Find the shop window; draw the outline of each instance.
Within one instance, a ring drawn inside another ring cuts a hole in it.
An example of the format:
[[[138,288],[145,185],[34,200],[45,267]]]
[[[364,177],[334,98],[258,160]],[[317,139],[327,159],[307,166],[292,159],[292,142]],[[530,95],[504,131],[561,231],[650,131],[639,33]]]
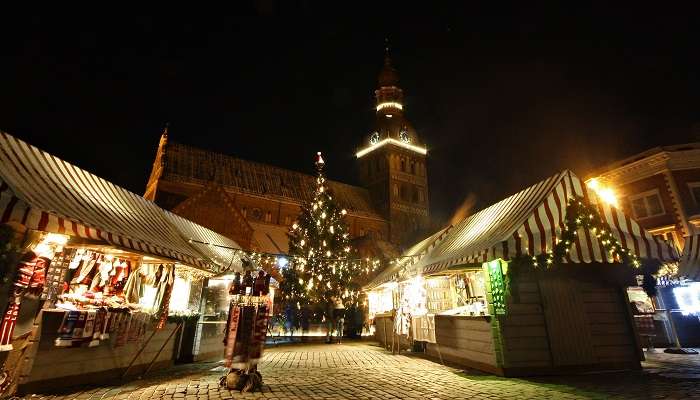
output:
[[[262,220],[263,214],[262,215],[262,210],[258,208],[253,208],[251,214],[251,218],[255,220]]]
[[[631,196],[630,197],[630,202],[632,207],[634,218],[641,219],[665,214],[665,213],[658,190],[654,190]]]
[[[700,182],[691,182],[693,183],[688,183],[688,186],[692,195],[694,201],[696,205],[700,205]]]

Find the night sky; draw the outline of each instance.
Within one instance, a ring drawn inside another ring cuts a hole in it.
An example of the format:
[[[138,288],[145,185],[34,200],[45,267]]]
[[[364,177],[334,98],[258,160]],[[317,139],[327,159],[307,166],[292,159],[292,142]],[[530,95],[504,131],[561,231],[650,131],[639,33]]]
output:
[[[0,129],[142,195],[162,128],[169,121],[171,140],[308,173],[312,172],[314,151],[324,151],[331,178],[355,184],[354,151],[369,134],[374,116],[373,92],[382,62],[385,36],[390,38],[391,53],[405,92],[405,111],[429,149],[430,209],[438,222],[445,221],[468,195],[475,199],[479,209],[566,167],[583,176],[592,168],[655,146],[700,141],[700,57],[692,10],[677,10],[673,16],[659,9],[643,10],[628,8],[598,10],[534,8],[482,10],[466,4],[454,10],[449,2],[434,10],[404,10],[399,2],[363,10],[319,9],[309,2],[263,2],[244,3],[240,12],[247,16],[227,16],[214,9],[203,15],[162,13],[155,17],[125,16],[103,11],[99,18],[4,15],[0,62]]]

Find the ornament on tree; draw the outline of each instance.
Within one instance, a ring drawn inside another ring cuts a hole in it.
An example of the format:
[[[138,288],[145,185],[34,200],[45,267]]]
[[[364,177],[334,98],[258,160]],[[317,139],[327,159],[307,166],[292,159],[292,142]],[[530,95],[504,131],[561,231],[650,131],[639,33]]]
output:
[[[353,251],[350,245],[348,227],[344,219],[347,212],[338,205],[328,187],[324,172],[325,162],[320,152],[317,152],[315,164],[317,173],[315,190],[310,201],[302,205],[302,209],[297,221],[293,224],[288,234],[290,261],[282,273],[284,279],[280,286],[283,302],[292,307],[297,308],[304,306],[321,306],[324,310],[336,299],[340,299],[348,307],[357,305],[360,294],[360,282],[370,270],[352,258]]]

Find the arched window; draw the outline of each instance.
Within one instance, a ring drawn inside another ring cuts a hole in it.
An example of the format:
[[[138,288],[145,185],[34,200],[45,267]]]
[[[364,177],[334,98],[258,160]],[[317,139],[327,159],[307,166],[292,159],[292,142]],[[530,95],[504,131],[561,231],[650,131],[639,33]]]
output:
[[[416,174],[416,163],[413,161],[411,161],[410,164],[410,173],[414,175]]]
[[[270,211],[268,211],[267,213],[266,211],[265,218],[265,222],[271,222],[271,219],[272,215]]]
[[[241,212],[244,218],[245,217],[247,216],[247,207],[246,209],[245,207],[241,209]]]
[[[399,188],[397,184],[395,183],[394,182],[393,189],[393,193],[395,197],[398,197],[399,195]]]
[[[406,170],[406,162],[404,158],[401,158],[400,163],[400,168],[401,172],[405,172]]]
[[[415,204],[416,203],[419,201],[419,191],[417,187],[413,187],[412,196],[412,200]]]

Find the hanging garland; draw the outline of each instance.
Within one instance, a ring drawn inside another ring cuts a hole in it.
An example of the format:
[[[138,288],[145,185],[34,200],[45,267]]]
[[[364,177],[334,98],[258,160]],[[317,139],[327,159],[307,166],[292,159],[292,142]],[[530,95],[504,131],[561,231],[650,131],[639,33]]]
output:
[[[568,199],[566,211],[565,227],[561,234],[561,239],[557,239],[554,247],[545,253],[534,256],[524,255],[513,258],[508,265],[507,283],[508,293],[516,293],[517,280],[516,276],[524,273],[550,270],[561,267],[569,254],[571,247],[578,235],[578,231],[582,229],[592,233],[605,250],[607,259],[640,272],[639,274],[644,276],[642,287],[648,295],[652,297],[656,295],[656,278],[652,275],[657,273],[660,264],[652,262],[641,262],[638,257],[620,244],[607,223],[603,219],[595,207],[586,203],[582,197]]]

